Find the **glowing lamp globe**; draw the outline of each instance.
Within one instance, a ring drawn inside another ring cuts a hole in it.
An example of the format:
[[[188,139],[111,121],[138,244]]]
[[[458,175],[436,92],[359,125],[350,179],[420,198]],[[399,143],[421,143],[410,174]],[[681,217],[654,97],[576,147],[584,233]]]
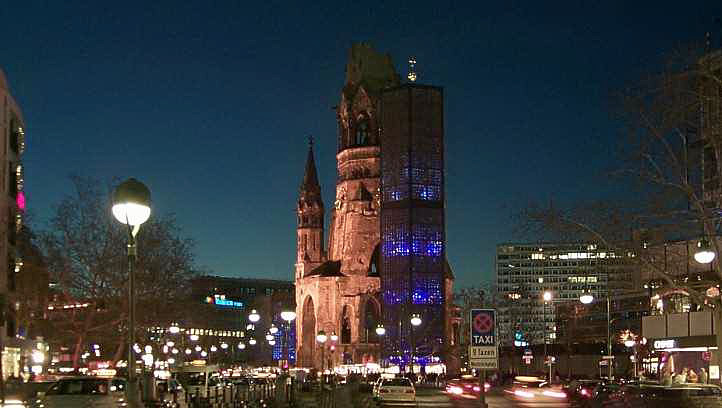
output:
[[[253,309],[249,315],[248,318],[250,322],[255,323],[259,321],[260,320],[260,316],[256,309]]]
[[[636,343],[635,340],[629,339],[628,339],[624,341],[624,345],[629,348],[633,347]]]
[[[421,325],[422,321],[422,320],[419,314],[413,314],[411,317],[410,322],[413,326],[417,326]]]
[[[582,304],[589,304],[593,302],[594,298],[592,294],[588,292],[586,292],[582,294],[579,299]]]
[[[238,348],[242,350],[246,348],[246,345],[244,343],[240,342],[239,341]]]
[[[276,334],[278,332],[278,328],[274,325],[272,325],[269,330],[270,333],[272,334]]]
[[[265,336],[266,340],[270,341],[274,339],[274,336],[270,334],[268,334]]]
[[[316,338],[318,342],[322,344],[326,342],[327,340],[328,339],[326,333],[325,335],[325,331],[321,330],[322,331],[319,331]]]
[[[275,340],[269,340],[268,343],[269,345],[274,346],[275,344]]]
[[[289,322],[295,319],[296,317],[296,313],[293,311],[282,311],[281,314],[281,318],[285,321]]]
[[[250,346],[251,345],[255,345],[257,343],[255,339],[251,338],[249,341]]]
[[[211,346],[210,350],[211,352],[215,352],[217,351],[217,347],[214,345],[212,346]]]
[[[376,335],[381,336],[385,335],[386,331],[384,326],[380,324],[375,328]]]
[[[178,326],[174,325],[173,325],[169,328],[169,332],[172,334],[176,334],[180,332],[180,328]]]
[[[112,212],[114,216],[119,222],[132,226],[138,226],[147,221],[151,213],[150,202],[151,201],[150,192],[144,184],[133,178],[130,178],[117,186],[113,193],[112,202]]]
[[[338,335],[334,332],[336,331],[333,331],[330,336],[330,340],[334,342],[338,341]]]
[[[709,242],[705,239],[701,239],[697,244],[697,250],[694,255],[696,261],[701,264],[708,264],[712,262],[715,258],[715,252],[711,248]]]
[[[224,342],[225,343],[221,343],[220,347],[223,349],[227,349],[228,348],[228,344]]]
[[[192,353],[191,349],[186,349],[185,352],[186,355],[190,355]]]
[[[551,301],[552,297],[552,293],[549,291],[545,291],[543,294],[543,300],[546,301]]]

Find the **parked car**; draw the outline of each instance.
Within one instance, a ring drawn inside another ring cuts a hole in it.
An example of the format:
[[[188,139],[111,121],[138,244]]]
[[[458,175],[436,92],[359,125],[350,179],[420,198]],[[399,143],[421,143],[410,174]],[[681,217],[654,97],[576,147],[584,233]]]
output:
[[[125,405],[125,398],[126,380],[118,378],[86,377],[71,377],[58,380],[44,392],[37,392],[38,405],[45,408],[96,407],[119,407]]]
[[[414,386],[410,379],[406,378],[388,378],[382,380],[380,385],[379,385],[377,398],[382,402],[401,401],[414,402],[416,399],[416,394]]]
[[[707,384],[684,384],[677,386],[667,387],[659,385],[635,384],[628,384],[620,387],[616,392],[609,395],[608,401],[603,406],[607,408],[695,408],[722,407],[722,390],[719,386]]]

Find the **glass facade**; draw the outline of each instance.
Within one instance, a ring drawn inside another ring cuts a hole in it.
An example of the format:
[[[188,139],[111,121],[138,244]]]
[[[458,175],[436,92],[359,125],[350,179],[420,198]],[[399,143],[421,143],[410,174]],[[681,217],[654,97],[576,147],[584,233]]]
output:
[[[439,351],[444,342],[444,320],[445,300],[444,295],[445,249],[443,164],[443,93],[441,88],[411,84],[385,90],[381,99],[381,121],[382,125],[381,150],[382,199],[381,208],[381,284],[384,315],[386,358],[395,363],[408,363],[412,356],[419,362],[428,361],[434,352]],[[410,321],[411,314],[419,314],[423,323],[413,328]]]

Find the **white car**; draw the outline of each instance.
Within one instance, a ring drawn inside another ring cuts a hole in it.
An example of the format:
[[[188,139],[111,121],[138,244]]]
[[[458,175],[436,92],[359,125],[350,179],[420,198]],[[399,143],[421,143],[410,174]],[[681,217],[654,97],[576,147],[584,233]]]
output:
[[[60,379],[52,385],[45,393],[39,392],[37,398],[36,405],[38,408],[95,407],[109,408],[122,407],[126,406],[125,397],[126,383],[125,379],[113,378],[91,377],[73,377]]]
[[[377,397],[381,402],[390,401],[406,401],[415,402],[415,390],[414,386],[410,380],[406,378],[392,378],[390,379],[383,379],[378,388]]]

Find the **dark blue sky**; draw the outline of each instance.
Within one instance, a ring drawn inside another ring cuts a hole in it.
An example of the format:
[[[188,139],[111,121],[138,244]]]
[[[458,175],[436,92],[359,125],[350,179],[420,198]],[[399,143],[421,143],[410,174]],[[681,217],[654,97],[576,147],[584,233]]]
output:
[[[336,124],[332,107],[338,103],[348,49],[353,42],[364,41],[391,55],[403,76],[409,55],[416,56],[419,81],[445,87],[448,256],[460,285],[467,286],[492,278],[495,243],[516,239],[511,214],[530,200],[578,200],[614,191],[603,176],[613,165],[614,142],[619,138],[618,125],[610,118],[609,93],[658,68],[665,55],[712,30],[719,45],[722,29],[713,19],[722,16],[722,1],[709,1],[471,2],[464,4],[419,1],[342,4],[347,2],[141,1],[23,1],[5,2],[0,10],[0,61],[27,121],[26,186],[30,206],[40,224],[71,187],[67,176],[72,173],[104,178],[136,176],[152,189],[155,211],[176,213],[185,234],[197,240],[198,263],[221,275],[291,279],[295,254],[295,205],[310,133],[317,138],[316,156],[327,207],[331,204],[335,178]]]

